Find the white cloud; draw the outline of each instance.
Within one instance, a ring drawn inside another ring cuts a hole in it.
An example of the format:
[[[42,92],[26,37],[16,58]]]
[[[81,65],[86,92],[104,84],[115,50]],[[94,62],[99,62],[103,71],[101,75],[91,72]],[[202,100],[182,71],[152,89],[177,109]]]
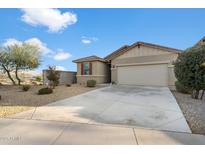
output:
[[[57,49],[57,51],[53,51],[52,49],[48,48],[46,43],[42,42],[40,39],[33,37],[35,38],[31,38],[24,41],[22,41],[12,38],[6,39],[6,41],[1,45],[4,47],[12,45],[17,45],[21,46],[23,43],[27,43],[28,44],[37,46],[39,48],[39,52],[43,53],[42,54],[42,55],[46,55],[46,56],[55,60],[60,61],[68,59],[73,56],[68,52],[66,52],[62,49]]]
[[[69,12],[61,13],[60,10],[56,9],[51,9],[47,8],[43,9],[43,8],[34,9],[30,9],[26,8],[27,9],[22,9],[23,13],[24,13],[21,17],[22,21],[23,21],[33,26],[43,26],[48,27],[49,32],[58,32],[63,30],[68,27],[68,26],[76,23],[77,21],[77,15],[73,13]]]
[[[82,36],[81,38],[81,42],[85,44],[89,44],[98,40],[96,37],[90,37]]]
[[[1,45],[5,47],[15,45],[21,46],[22,44],[22,42],[13,38],[8,38],[10,39],[6,39],[6,41]]]
[[[47,47],[47,44],[41,41],[37,38],[31,38],[23,42],[33,45],[38,46],[40,50],[43,54],[47,54],[52,52],[52,50]]]
[[[67,69],[65,67],[61,66],[56,66],[56,70],[66,71]]]
[[[46,43],[44,43],[40,40],[37,38],[31,38],[27,40],[23,41],[18,40],[13,38],[8,38],[10,39],[6,39],[6,41],[1,45],[5,47],[8,46],[13,45],[17,45],[20,46],[24,43],[26,43],[37,46],[38,47],[40,52],[42,52],[42,54],[47,54],[52,52],[52,50],[48,48]]]
[[[60,51],[56,53],[53,58],[56,60],[61,61],[61,60],[65,60],[71,57],[72,55],[70,53],[62,51]]]
[[[91,40],[86,39],[82,39],[82,43],[86,44],[90,44],[91,42]]]

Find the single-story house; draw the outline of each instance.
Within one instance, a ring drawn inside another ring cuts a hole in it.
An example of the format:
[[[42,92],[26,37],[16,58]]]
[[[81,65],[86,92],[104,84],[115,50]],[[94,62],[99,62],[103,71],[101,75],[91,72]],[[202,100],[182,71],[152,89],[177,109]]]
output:
[[[172,48],[154,44],[142,42],[137,42],[131,45],[126,45],[122,47],[110,54],[104,58],[102,58],[95,56],[91,56],[78,59],[73,61],[73,62],[77,63],[77,83],[81,84],[85,84],[88,80],[93,79],[97,81],[97,83],[108,83],[110,82],[118,84],[134,85],[151,86],[168,86],[172,89],[176,80],[173,69],[173,62],[177,59],[178,55],[182,50]]]

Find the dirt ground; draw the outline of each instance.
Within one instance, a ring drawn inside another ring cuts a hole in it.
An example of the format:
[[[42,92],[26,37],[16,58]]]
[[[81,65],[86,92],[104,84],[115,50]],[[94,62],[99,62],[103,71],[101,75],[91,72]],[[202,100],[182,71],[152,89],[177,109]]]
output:
[[[95,89],[100,87],[90,88],[75,84],[70,87],[64,86],[58,86],[55,88],[53,93],[48,95],[39,95],[37,94],[38,90],[46,86],[33,86],[26,92],[22,91],[21,87],[17,86],[0,86],[0,94],[2,98],[1,97],[0,104],[0,117],[5,117],[9,115],[13,114],[27,110],[32,109],[33,107],[45,105],[52,102],[63,99],[67,98],[84,93]]]
[[[205,98],[202,100],[200,100],[192,99],[190,95],[188,94],[184,94],[174,91],[172,91],[186,119],[193,133],[200,134],[201,134],[205,135]]]

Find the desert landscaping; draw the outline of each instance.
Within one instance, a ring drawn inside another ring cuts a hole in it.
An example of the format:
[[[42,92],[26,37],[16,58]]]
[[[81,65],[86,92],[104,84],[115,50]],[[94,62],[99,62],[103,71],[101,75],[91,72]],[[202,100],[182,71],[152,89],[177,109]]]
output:
[[[1,97],[0,104],[0,117],[4,117],[20,112],[31,109],[35,107],[45,105],[49,103],[55,102],[55,101],[67,98],[84,93],[95,89],[99,87],[90,87],[82,86],[75,84],[74,84],[69,87],[65,85],[54,87],[56,88],[52,90],[55,91],[51,94],[45,95],[38,95],[38,90],[44,87],[46,87],[41,85],[36,86],[34,85],[27,91],[23,91],[21,86],[5,85],[0,86],[0,93]]]
[[[172,91],[172,92],[176,99],[187,121],[187,122],[193,133],[200,134],[201,134],[205,135],[205,114],[204,116],[205,110],[205,103],[204,99],[202,100],[193,99],[189,94],[184,94],[176,91]]]
[[[31,70],[39,67],[41,62],[40,57],[39,49],[37,46],[31,45],[27,43],[20,46],[16,45],[10,46],[9,48],[5,48],[1,49],[0,56],[0,117],[4,117],[20,112],[31,109],[35,107],[42,106],[50,103],[77,95],[78,95],[91,90],[96,89],[96,81],[92,80],[85,85],[73,84],[77,82],[73,80],[64,84],[60,84],[60,73],[55,66],[49,66],[45,77],[42,77],[41,73],[37,75],[31,73],[29,74]],[[43,78],[47,78],[47,82],[43,82]]]

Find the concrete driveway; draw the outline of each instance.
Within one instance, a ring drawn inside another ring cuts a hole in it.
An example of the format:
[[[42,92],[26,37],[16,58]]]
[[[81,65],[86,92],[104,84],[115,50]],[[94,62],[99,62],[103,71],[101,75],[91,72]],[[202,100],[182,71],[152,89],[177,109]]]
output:
[[[157,87],[149,87],[127,86],[112,86],[99,89],[89,92],[70,98],[53,103],[46,106],[36,108],[36,109],[20,113],[10,117],[10,118],[25,119],[45,120],[69,122],[92,124],[101,124],[122,125],[128,127],[142,127],[155,129],[160,130],[164,130],[180,132],[184,132],[191,133],[190,129],[175,99],[169,89],[165,87],[161,88]]]

